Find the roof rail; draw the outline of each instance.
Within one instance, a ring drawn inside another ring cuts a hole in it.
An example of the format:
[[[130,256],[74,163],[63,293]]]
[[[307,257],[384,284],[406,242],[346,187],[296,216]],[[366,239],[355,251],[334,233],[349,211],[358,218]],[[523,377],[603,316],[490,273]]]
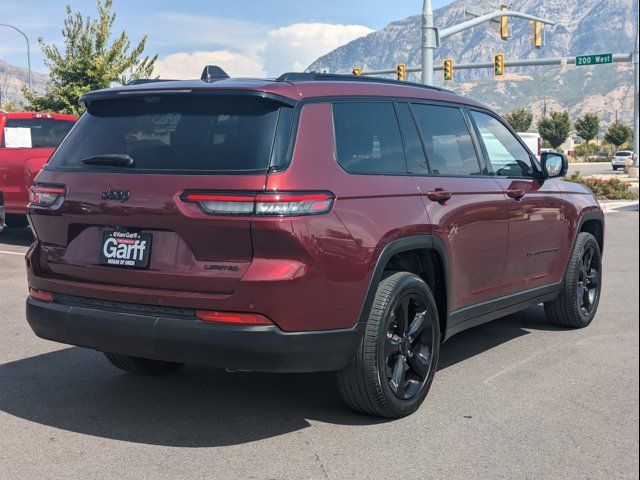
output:
[[[346,81],[372,83],[381,83],[405,86],[417,87],[440,91],[448,91],[448,90],[438,87],[413,82],[409,82],[385,78],[356,76],[348,74],[330,74],[311,72],[287,72],[278,77],[276,81],[288,82],[311,81]]]

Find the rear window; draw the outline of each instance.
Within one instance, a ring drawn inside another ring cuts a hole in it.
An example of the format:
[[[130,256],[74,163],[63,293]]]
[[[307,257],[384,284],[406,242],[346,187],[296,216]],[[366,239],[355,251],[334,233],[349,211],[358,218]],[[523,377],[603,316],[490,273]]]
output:
[[[248,95],[174,94],[100,100],[92,102],[71,135],[63,142],[50,161],[52,167],[110,170],[169,172],[173,173],[218,172],[250,172],[265,171],[269,168],[274,144],[281,146],[282,142],[274,142],[279,116],[287,125],[281,129],[288,134],[291,120],[291,109],[273,101]],[[107,155],[129,156],[134,162],[130,167],[103,165],[88,165],[82,161]]]
[[[6,148],[55,148],[61,143],[74,124],[74,122],[61,120],[49,119],[20,119],[8,118],[3,131],[1,147]]]
[[[406,167],[403,146],[398,123],[393,104],[389,102],[341,102],[333,105],[333,110],[337,157],[339,163],[348,173],[379,174],[406,174]]]
[[[626,157],[631,156],[631,152],[625,151],[620,151],[622,152],[618,152],[614,155],[617,157]]]

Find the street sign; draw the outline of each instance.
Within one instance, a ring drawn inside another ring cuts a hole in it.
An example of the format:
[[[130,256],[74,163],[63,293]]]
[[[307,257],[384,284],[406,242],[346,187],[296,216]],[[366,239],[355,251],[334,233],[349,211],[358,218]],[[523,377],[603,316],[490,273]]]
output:
[[[604,54],[584,55],[575,57],[575,66],[587,66],[603,64],[608,64],[613,63],[613,57],[611,53]]]

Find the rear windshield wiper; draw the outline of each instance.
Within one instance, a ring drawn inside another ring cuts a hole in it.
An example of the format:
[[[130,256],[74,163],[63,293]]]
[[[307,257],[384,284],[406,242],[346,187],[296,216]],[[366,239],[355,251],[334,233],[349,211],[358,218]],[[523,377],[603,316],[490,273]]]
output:
[[[125,154],[99,154],[101,155],[96,155],[85,158],[81,162],[88,165],[102,165],[106,166],[127,167],[133,167],[135,162],[129,155]]]

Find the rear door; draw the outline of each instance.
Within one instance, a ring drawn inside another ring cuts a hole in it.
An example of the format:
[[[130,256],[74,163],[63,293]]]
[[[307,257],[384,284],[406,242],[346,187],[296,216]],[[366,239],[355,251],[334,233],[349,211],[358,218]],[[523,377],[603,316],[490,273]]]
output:
[[[434,232],[444,243],[448,253],[449,269],[449,309],[453,312],[499,297],[507,251],[508,219],[504,193],[495,180],[487,176],[477,146],[474,142],[464,111],[456,105],[417,103],[398,103],[398,112],[403,125],[409,168],[419,186],[426,211],[434,227]],[[418,122],[420,136],[412,133],[415,128],[413,118]]]
[[[470,116],[474,121],[491,172],[507,196],[509,216],[509,247],[504,279],[503,295],[509,295],[559,282],[563,274],[569,235],[569,223],[565,210],[566,204],[556,181],[548,181],[541,184],[534,176],[534,168],[532,156],[519,139],[497,116],[484,111],[470,110]]]
[[[65,200],[51,208],[30,207],[31,218],[39,241],[41,275],[68,280],[143,288],[227,294],[232,293],[252,258],[251,215],[236,216],[219,208],[242,207],[242,199],[264,189],[267,170],[286,142],[275,141],[281,131],[288,135],[291,120],[290,109],[281,103],[255,96],[202,93],[169,93],[140,94],[94,101],[37,179],[38,185],[60,187],[65,191]],[[203,194],[207,194],[206,201],[189,201]]]

